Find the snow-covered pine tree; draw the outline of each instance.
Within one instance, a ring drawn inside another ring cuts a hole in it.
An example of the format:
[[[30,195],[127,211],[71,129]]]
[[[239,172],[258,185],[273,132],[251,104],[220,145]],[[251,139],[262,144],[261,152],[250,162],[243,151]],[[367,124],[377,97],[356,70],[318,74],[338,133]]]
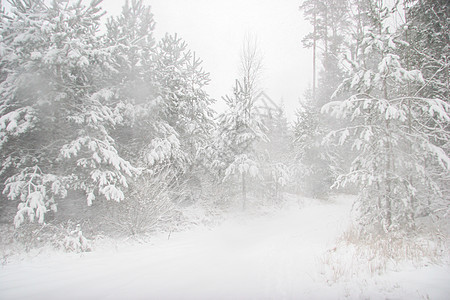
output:
[[[162,102],[158,94],[159,85],[156,81],[156,64],[153,58],[156,44],[153,35],[155,23],[149,6],[144,5],[142,0],[125,1],[120,16],[109,18],[107,24],[107,32],[104,38],[111,54],[113,70],[110,85],[114,87],[124,113],[124,122],[115,128],[114,135],[119,144],[121,150],[127,158],[140,167],[146,167],[146,150],[154,138],[164,136],[165,130],[161,132],[160,115],[162,108]]]
[[[420,71],[404,69],[396,49],[406,45],[397,34],[392,34],[386,23],[392,11],[384,6],[381,1],[371,1],[371,14],[372,24],[359,45],[358,61],[351,61],[352,71],[349,78],[344,81],[340,87],[357,93],[344,101],[331,102],[323,107],[321,111],[330,113],[338,118],[346,118],[352,121],[351,125],[328,134],[324,141],[329,144],[342,145],[348,142],[357,154],[348,173],[340,175],[334,185],[341,186],[351,183],[357,184],[360,190],[357,206],[363,228],[388,231],[405,230],[415,227],[415,217],[424,212],[432,213],[443,208],[448,210],[448,200],[435,180],[442,175],[448,177],[450,166],[450,160],[442,146],[449,138],[450,107],[443,99],[418,97],[416,91],[405,88],[409,82],[421,87],[425,85]]]
[[[218,131],[216,139],[218,150],[218,156],[216,165],[219,169],[220,176],[224,181],[233,178],[237,179],[241,184],[243,203],[245,209],[246,203],[248,185],[247,181],[251,178],[261,179],[259,159],[254,148],[255,143],[259,141],[265,141],[267,138],[264,132],[265,128],[258,116],[253,108],[253,102],[246,82],[242,83],[236,81],[233,97],[227,96],[222,99],[228,104],[228,109],[218,117]]]
[[[295,180],[296,190],[301,192],[310,197],[321,198],[325,197],[329,192],[333,181],[332,174],[333,176],[332,168],[334,165],[326,148],[322,146],[320,142],[324,135],[326,130],[324,125],[318,108],[310,102],[302,103],[296,113],[296,119],[293,128],[293,140],[292,145],[294,154],[293,163],[293,169]]]
[[[410,43],[410,46],[403,51],[405,63],[422,71],[423,77],[427,84],[422,86],[417,95],[429,98],[439,98],[449,102],[450,78],[449,66],[450,40],[450,10],[448,1],[442,0],[427,0],[419,1],[405,0],[403,10],[406,21],[402,29],[403,37],[406,42]]]
[[[202,159],[198,154],[200,149],[203,149],[209,142],[210,136],[214,128],[213,117],[213,111],[210,106],[213,100],[208,95],[205,90],[205,86],[209,83],[209,73],[205,72],[202,67],[202,62],[194,53],[187,49],[187,44],[180,38],[176,35],[166,35],[157,45],[154,58],[157,66],[156,79],[159,84],[159,95],[162,100],[163,106],[160,118],[176,132],[176,137],[180,143],[181,150],[177,168],[181,173],[192,172],[201,164]]]
[[[405,66],[421,70],[424,80],[426,84],[417,86],[409,85],[406,87],[413,90],[416,96],[424,98],[436,98],[441,99],[449,103],[450,95],[450,74],[449,70],[450,48],[450,8],[446,1],[438,0],[440,1],[404,1],[403,4],[405,23],[401,30],[404,39],[409,45],[403,48],[400,55]],[[443,176],[439,181],[443,194],[449,194],[450,188],[448,184],[450,174]],[[445,150],[447,155],[450,155],[450,141],[441,140],[439,145]]]
[[[99,7],[100,1],[93,1],[86,6],[80,2],[61,3],[55,0],[51,5],[45,5],[43,1],[13,0],[11,4],[11,14],[2,15],[0,63],[3,79],[0,84],[0,93],[1,175],[4,186],[3,192],[9,199],[20,201],[14,223],[18,226],[26,219],[44,221],[44,213],[50,209],[56,210],[55,197],[65,197],[68,188],[85,190],[88,204],[99,194],[109,199],[119,201],[123,199],[123,190],[127,185],[127,177],[138,171],[120,156],[110,135],[110,129],[123,120],[113,91],[107,84],[110,71],[110,56],[96,35],[102,13]]]
[[[127,117],[125,126],[132,128],[136,130],[134,122],[141,118],[143,114],[154,115],[153,111],[158,102],[156,93],[155,72],[155,64],[153,60],[153,54],[155,46],[155,41],[153,35],[155,23],[149,6],[144,6],[142,0],[132,0],[131,4],[126,1],[119,16],[109,18],[106,25],[107,31],[104,37],[107,48],[111,53],[112,61],[112,77],[111,84],[117,87],[118,98],[122,101],[127,109]]]
[[[213,126],[212,111],[209,106],[212,101],[208,96],[204,88],[209,81],[209,74],[203,71],[200,60],[187,48],[187,44],[177,36],[166,35],[156,44],[153,38],[154,21],[149,6],[144,5],[142,0],[135,0],[125,3],[121,16],[109,20],[107,38],[119,70],[116,81],[119,88],[120,100],[124,102],[126,110],[126,123],[116,131],[121,147],[133,161],[151,173],[170,184],[173,189],[180,190],[179,184],[188,179],[199,165],[199,149],[207,144]],[[155,182],[153,177],[147,182]]]
[[[344,163],[341,156],[346,150],[329,152],[327,148],[320,146],[320,141],[326,132],[337,127],[336,121],[325,115],[320,115],[320,108],[326,103],[330,101],[331,96],[343,79],[344,67],[340,62],[346,50],[346,37],[350,24],[350,2],[346,0],[319,0],[317,1],[304,1],[300,8],[313,27],[314,31],[306,35],[303,39],[303,47],[313,47],[313,61],[320,57],[320,61],[315,62],[313,72],[319,75],[317,80],[313,78],[314,84],[312,90],[305,93],[299,108],[294,126],[294,138],[292,144],[294,151],[294,161],[293,168],[297,174],[296,179],[296,188],[307,195],[315,197],[323,197],[328,194],[334,172],[332,168],[340,168]]]
[[[260,197],[269,199],[277,202],[282,200],[282,192],[285,191],[292,181],[292,173],[290,167],[292,163],[292,154],[290,141],[292,140],[292,135],[282,106],[278,111],[272,112],[266,115],[260,116],[265,127],[265,133],[268,138],[255,143],[257,154],[260,159],[261,172],[264,180],[261,184]]]
[[[343,46],[345,42],[345,35],[349,26],[349,0],[304,0],[300,8],[303,13],[305,18],[313,27],[313,31],[304,36],[302,43],[305,48],[313,48],[313,84],[311,97],[313,105],[320,107],[327,102],[342,78],[342,72],[339,65],[339,61]],[[317,59],[322,56],[320,63]]]

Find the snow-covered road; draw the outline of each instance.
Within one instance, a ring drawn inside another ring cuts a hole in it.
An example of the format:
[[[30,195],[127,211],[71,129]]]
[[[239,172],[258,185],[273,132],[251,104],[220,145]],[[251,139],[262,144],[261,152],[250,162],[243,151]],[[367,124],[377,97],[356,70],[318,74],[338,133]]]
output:
[[[46,257],[9,264],[0,269],[0,299],[212,299],[329,299],[369,297],[383,299],[390,295],[404,295],[402,284],[397,282],[386,282],[380,287],[372,287],[365,291],[363,286],[350,283],[328,286],[322,274],[321,258],[326,250],[331,248],[336,238],[348,226],[351,201],[348,197],[338,197],[330,203],[315,202],[305,207],[295,206],[263,216],[245,218],[241,216],[230,219],[214,229],[200,227],[194,230],[172,233],[170,239],[159,237],[151,243],[111,249],[103,249],[80,256],[56,254],[52,257]],[[431,275],[421,272],[413,278],[420,281],[420,276],[435,276],[434,285],[420,293],[410,292],[417,298],[426,297],[431,291],[438,298],[450,295],[450,289],[445,290],[446,282],[450,282],[449,268],[435,267]],[[408,288],[408,281],[403,285]]]

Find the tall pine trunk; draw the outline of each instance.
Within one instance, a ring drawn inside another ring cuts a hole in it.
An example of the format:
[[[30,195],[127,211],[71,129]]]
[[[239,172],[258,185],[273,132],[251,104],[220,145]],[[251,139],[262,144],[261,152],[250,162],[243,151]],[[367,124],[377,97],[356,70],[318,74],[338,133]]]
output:
[[[242,207],[244,211],[246,208],[247,195],[246,186],[245,173],[242,173]]]
[[[316,0],[314,3],[313,28],[313,76],[312,93],[313,103],[316,103],[316,54],[317,34],[317,13]]]

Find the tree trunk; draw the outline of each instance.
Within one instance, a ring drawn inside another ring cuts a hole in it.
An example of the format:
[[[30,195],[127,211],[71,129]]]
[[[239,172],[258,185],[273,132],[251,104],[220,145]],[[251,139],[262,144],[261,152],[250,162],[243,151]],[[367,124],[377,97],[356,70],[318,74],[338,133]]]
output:
[[[315,103],[316,99],[316,54],[317,34],[317,14],[316,1],[314,1],[314,6],[313,25],[313,74],[312,93],[313,103]]]
[[[327,0],[325,3],[324,21],[324,45],[325,57],[328,58],[328,4],[329,4]]]
[[[415,198],[411,192],[409,195],[409,211],[407,210],[406,217],[409,222],[411,222],[410,226],[414,227],[415,219]],[[407,103],[408,109],[408,133],[411,138],[412,132],[412,126],[411,99],[408,99]],[[405,24],[408,24],[407,6],[406,1],[403,1],[403,8],[405,13],[404,16],[405,20]],[[413,170],[412,166],[409,171],[408,181],[411,186],[413,183]],[[412,142],[410,139],[408,142],[408,155],[412,155]],[[406,53],[406,69],[409,70],[410,68],[410,64],[409,57],[408,53]],[[407,95],[411,95],[411,88],[409,80],[407,83]],[[409,29],[405,29],[405,41],[409,43],[409,37],[408,33]]]
[[[244,211],[246,208],[246,199],[247,197],[246,192],[247,194],[246,189],[246,184],[245,175],[243,172],[242,177],[242,207]]]
[[[279,199],[279,190],[278,181],[279,180],[275,179],[275,203],[277,203]]]

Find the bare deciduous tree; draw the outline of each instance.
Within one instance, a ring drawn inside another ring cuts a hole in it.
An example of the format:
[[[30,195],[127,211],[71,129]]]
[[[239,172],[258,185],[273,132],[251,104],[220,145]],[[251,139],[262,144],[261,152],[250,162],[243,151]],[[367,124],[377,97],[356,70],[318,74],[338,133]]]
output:
[[[259,84],[263,67],[263,58],[258,46],[257,36],[247,33],[244,38],[240,60],[240,76],[244,81],[244,86],[246,86],[247,91],[252,100],[256,96],[259,91]]]

